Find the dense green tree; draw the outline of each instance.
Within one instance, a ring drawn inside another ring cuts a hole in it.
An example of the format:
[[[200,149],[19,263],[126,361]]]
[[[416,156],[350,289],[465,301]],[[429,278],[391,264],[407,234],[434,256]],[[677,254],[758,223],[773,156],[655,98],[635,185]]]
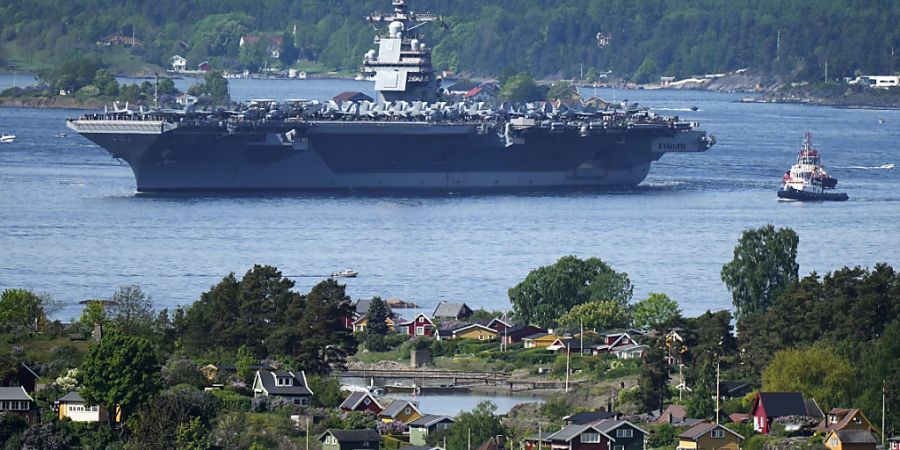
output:
[[[386,350],[385,337],[389,332],[389,328],[386,322],[388,318],[388,309],[386,304],[380,297],[375,296],[370,303],[367,313],[367,325],[365,331],[365,339],[366,347],[371,351],[382,351]]]
[[[210,71],[205,74],[202,82],[194,85],[189,88],[188,93],[200,97],[203,102],[213,105],[224,105],[230,102],[230,96],[228,82],[221,71]]]
[[[80,381],[82,386],[81,394],[89,404],[105,406],[111,413],[117,407],[121,408],[123,417],[127,417],[159,391],[161,384],[160,368],[156,351],[146,339],[120,334],[109,334],[91,348],[79,370]],[[114,414],[109,414],[112,427]]]
[[[824,411],[834,407],[849,407],[857,388],[856,374],[851,363],[830,349],[821,347],[811,347],[803,350],[790,349],[778,351],[763,373],[763,390],[773,392],[802,392],[807,396],[816,400]]]
[[[119,288],[109,299],[107,310],[110,325],[119,332],[126,334],[146,337],[151,331],[155,314],[152,299],[144,293],[139,285],[126,285]]]
[[[896,435],[900,428],[900,321],[896,320],[884,330],[884,334],[866,349],[861,367],[859,367],[861,387],[863,391],[858,405],[863,408],[866,415],[879,427],[882,419],[882,390],[886,393],[886,413],[885,420],[886,428],[890,435]]]
[[[183,387],[178,387],[159,394],[146,403],[132,416],[127,419],[126,426],[128,433],[128,447],[150,450],[162,450],[172,448],[174,443],[180,444],[176,448],[201,448],[208,443],[205,430],[209,428],[221,407],[219,400],[211,393]]]
[[[191,40],[193,46],[204,48],[207,55],[216,56],[233,55],[237,53],[241,36],[247,34],[253,25],[253,18],[247,14],[237,12],[222,14],[213,14],[206,17],[194,24]]]
[[[463,450],[480,445],[491,438],[507,435],[506,429],[496,414],[496,407],[492,402],[482,401],[471,411],[466,411],[459,414],[449,429],[447,440],[447,450]]]
[[[103,300],[90,300],[85,303],[79,322],[84,326],[92,328],[96,325],[103,325],[108,319],[105,306]]]
[[[697,371],[699,375],[694,381],[691,391],[687,399],[686,406],[686,413],[688,417],[704,419],[714,417],[715,413],[715,366],[708,361],[704,361]]]
[[[633,317],[633,325],[640,329],[650,330],[662,324],[681,316],[681,312],[678,303],[668,297],[667,295],[658,293],[650,293],[648,297],[635,303],[632,313]]]
[[[732,294],[736,317],[757,312],[763,312],[768,309],[780,293],[798,279],[798,266],[796,259],[799,236],[790,228],[775,229],[773,225],[744,231],[734,251],[733,260],[722,267],[721,278]]]
[[[501,89],[500,95],[501,99],[518,102],[529,102],[543,100],[547,97],[546,90],[536,84],[532,75],[528,73],[523,72],[513,76],[506,80]]]
[[[649,347],[641,363],[637,394],[639,405],[644,412],[661,411],[666,401],[670,396],[669,383],[669,368],[665,358],[666,354],[665,341],[661,338],[655,338],[648,343]]]
[[[107,96],[115,96],[119,94],[119,84],[114,74],[109,69],[99,69],[96,73],[91,84],[98,88],[101,94]]]
[[[546,95],[547,100],[567,99],[576,98],[578,97],[578,92],[576,87],[567,81],[561,81],[553,84],[549,89]]]
[[[177,95],[178,91],[173,80],[169,78],[160,79],[159,84],[158,91],[160,95]]]
[[[611,267],[598,258],[580,259],[574,256],[565,256],[552,265],[538,268],[529,273],[525,280],[509,290],[509,297],[514,309],[514,315],[518,320],[538,326],[551,327],[555,325],[560,317],[577,305],[591,301],[613,301],[625,307],[632,296],[633,288],[627,274],[614,271]]]
[[[558,322],[561,327],[570,331],[578,331],[582,326],[586,330],[593,330],[600,331],[626,327],[631,321],[631,317],[627,308],[616,302],[607,300],[605,301],[593,301],[575,306],[559,318]]]
[[[40,332],[46,324],[47,320],[44,310],[42,298],[30,291],[21,289],[6,289],[0,296],[0,332],[12,333],[25,332]]]

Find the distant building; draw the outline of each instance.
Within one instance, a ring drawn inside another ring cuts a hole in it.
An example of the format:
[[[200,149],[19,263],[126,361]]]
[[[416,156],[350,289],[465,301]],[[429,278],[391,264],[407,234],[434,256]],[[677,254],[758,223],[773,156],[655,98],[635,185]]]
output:
[[[36,388],[36,383],[39,377],[29,366],[24,363],[20,363],[16,370],[9,372],[0,382],[0,387],[23,387],[26,392],[35,392]]]
[[[368,325],[368,319],[367,315],[364,315],[352,323],[352,328],[354,333],[361,333],[365,332]],[[387,325],[390,332],[394,332],[395,328],[395,322],[390,318],[386,318],[385,322]]]
[[[848,84],[857,85],[862,85],[867,87],[880,88],[885,89],[895,87],[900,87],[900,76],[896,75],[867,75],[863,76],[859,76],[852,80],[848,80]]]
[[[239,47],[243,47],[246,45],[253,45],[263,43],[266,45],[266,52],[271,58],[276,59],[280,57],[280,51],[284,43],[284,40],[282,36],[269,36],[245,35],[240,38]]]
[[[398,423],[408,424],[421,418],[423,415],[418,409],[416,405],[410,401],[395,399],[389,404],[378,414],[378,418],[385,423],[400,422]]]
[[[830,450],[875,450],[878,443],[876,436],[872,431],[860,429],[846,429],[842,430],[835,430],[826,434],[823,445]]]
[[[675,81],[675,77],[673,76],[662,76],[664,77],[660,77],[660,86],[663,87],[668,87],[672,84],[671,83]]]
[[[813,430],[826,434],[832,431],[850,429],[875,431],[874,427],[860,409],[832,408],[825,416],[821,423]]]
[[[410,444],[422,446],[426,445],[427,436],[437,431],[444,430],[450,427],[455,422],[450,416],[430,415],[425,415],[418,419],[409,423]]]
[[[363,102],[365,101],[372,102],[375,100],[373,98],[361,92],[353,91],[347,91],[339,94],[332,98],[332,100],[339,104],[346,102]]]
[[[450,319],[463,320],[472,316],[473,312],[465,303],[449,303],[445,301],[441,301],[436,308],[432,316],[436,319]]]
[[[170,58],[170,62],[172,66],[172,70],[175,72],[183,72],[187,70],[187,66],[188,60],[180,55],[175,55]]]
[[[755,398],[751,408],[750,414],[753,419],[754,430],[763,434],[768,434],[773,421],[780,417],[808,417],[822,419],[824,415],[814,399],[806,400],[801,392],[759,392]],[[791,431],[792,426],[786,424],[786,430]]]
[[[304,372],[260,370],[256,372],[253,385],[254,397],[279,397],[289,399],[294,405],[308,406],[313,393],[309,388]]]
[[[900,436],[896,436],[887,439],[888,449],[889,450],[900,450]]]
[[[398,330],[401,334],[406,334],[410,336],[426,336],[430,337],[434,336],[436,329],[435,323],[423,313],[419,313],[412,321],[398,324],[397,326]]]
[[[209,71],[211,70],[211,66],[209,62],[207,61],[203,61],[197,65],[198,70],[205,72]]]
[[[28,394],[22,386],[18,386],[16,387],[0,387],[0,412],[6,412],[27,413],[31,411],[34,399]]]
[[[74,422],[106,422],[108,419],[108,414],[106,408],[98,405],[87,406],[85,401],[77,391],[73,391],[59,398],[56,402],[58,416],[59,420],[68,419]],[[117,410],[116,423],[121,422],[121,410]]]
[[[338,408],[344,411],[370,411],[376,415],[382,412],[383,408],[375,398],[368,392],[352,392]]]
[[[198,102],[198,98],[195,96],[187,94],[181,94],[176,97],[176,104],[183,106],[192,106]]]
[[[380,450],[381,444],[381,437],[376,430],[333,430],[329,429],[319,437],[321,444],[322,450],[358,450],[362,449],[369,450]]]
[[[491,341],[497,338],[498,334],[497,330],[492,329],[480,324],[472,324],[453,330],[452,333],[454,339],[465,339],[485,341],[486,340]]]
[[[676,450],[740,450],[743,437],[735,432],[719,424],[706,422],[702,422],[697,424],[678,435],[679,443]]]

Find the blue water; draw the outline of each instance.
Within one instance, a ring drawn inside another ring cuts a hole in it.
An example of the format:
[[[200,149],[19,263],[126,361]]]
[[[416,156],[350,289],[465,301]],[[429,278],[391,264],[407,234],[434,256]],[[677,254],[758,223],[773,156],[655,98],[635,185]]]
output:
[[[64,119],[78,112],[52,110],[0,109],[0,130],[19,135],[14,144],[0,146],[0,289],[19,287],[48,292],[69,305],[60,315],[63,320],[79,315],[78,300],[108,296],[121,284],[140,283],[160,308],[189,304],[230,270],[241,273],[255,263],[273,264],[296,278],[299,290],[306,290],[331,272],[350,267],[360,272],[359,278],[346,281],[352,297],[398,297],[429,307],[441,300],[463,301],[474,307],[508,309],[507,291],[532,269],[565,255],[598,256],[631,276],[638,298],[661,291],[679,301],[687,314],[730,307],[730,296],[718,277],[742,230],[770,223],[793,227],[801,236],[799,259],[801,272],[826,272],[848,265],[871,266],[882,260],[900,268],[900,170],[862,169],[900,162],[900,111],[853,110],[793,105],[740,104],[740,95],[673,91],[601,91],[601,97],[641,102],[664,113],[698,121],[720,139],[708,154],[666,155],[642,186],[628,191],[597,193],[523,193],[514,195],[372,196],[336,195],[158,196],[135,195],[131,171],[98,147],[76,135],[53,137],[66,130]],[[811,130],[829,168],[852,199],[845,203],[800,204],[777,202],[774,194],[781,176],[795,157],[805,130]],[[342,90],[371,91],[371,83],[348,81],[236,81],[231,82],[235,98],[326,98]]]

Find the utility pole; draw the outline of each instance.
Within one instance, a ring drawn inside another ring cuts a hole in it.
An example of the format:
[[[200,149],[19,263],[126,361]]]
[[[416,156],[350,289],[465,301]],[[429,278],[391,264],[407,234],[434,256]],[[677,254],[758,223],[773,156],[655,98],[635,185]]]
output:
[[[720,362],[717,356],[716,375],[716,413],[715,411],[716,417],[716,424],[719,425],[719,419],[720,411],[719,407],[720,397]]]
[[[309,446],[310,442],[309,437],[309,416],[306,416],[306,450],[309,450]]]
[[[566,357],[566,365],[565,388],[565,392],[568,393],[569,391],[569,374],[570,370],[569,366],[570,360],[570,345],[567,341],[566,346],[567,350]]]
[[[885,426],[886,404],[886,380],[883,380],[882,389],[882,422],[881,426],[882,442],[882,448],[886,448],[885,445]]]
[[[158,72],[156,73],[155,74],[155,85],[154,98],[155,108],[159,110],[159,76]]]
[[[826,58],[825,63],[825,82],[829,81],[828,80],[828,61]]]
[[[467,436],[468,442],[468,450],[471,450],[472,446],[471,445],[471,428],[467,429],[468,437]]]
[[[538,444],[538,450],[542,450],[543,437],[542,436],[542,422],[539,422]]]
[[[779,30],[777,31],[776,48],[776,56],[775,60],[778,61],[780,57],[781,37],[781,31]]]

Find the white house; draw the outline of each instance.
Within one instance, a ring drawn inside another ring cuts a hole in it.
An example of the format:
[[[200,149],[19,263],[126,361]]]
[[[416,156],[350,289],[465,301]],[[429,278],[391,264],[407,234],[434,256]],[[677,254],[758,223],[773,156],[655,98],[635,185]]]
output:
[[[895,87],[900,87],[900,76],[896,75],[865,75],[863,76],[859,76],[853,80],[849,80],[848,84],[860,84],[868,87],[881,88],[885,89]]]
[[[183,72],[187,70],[187,66],[188,60],[180,55],[175,55],[170,58],[171,65],[174,72]]]
[[[74,422],[104,422],[108,418],[105,409],[97,405],[87,406],[85,401],[77,391],[73,391],[58,399],[56,403],[58,412],[58,416],[60,420],[67,418]],[[116,422],[120,422],[121,416],[116,416]]]

